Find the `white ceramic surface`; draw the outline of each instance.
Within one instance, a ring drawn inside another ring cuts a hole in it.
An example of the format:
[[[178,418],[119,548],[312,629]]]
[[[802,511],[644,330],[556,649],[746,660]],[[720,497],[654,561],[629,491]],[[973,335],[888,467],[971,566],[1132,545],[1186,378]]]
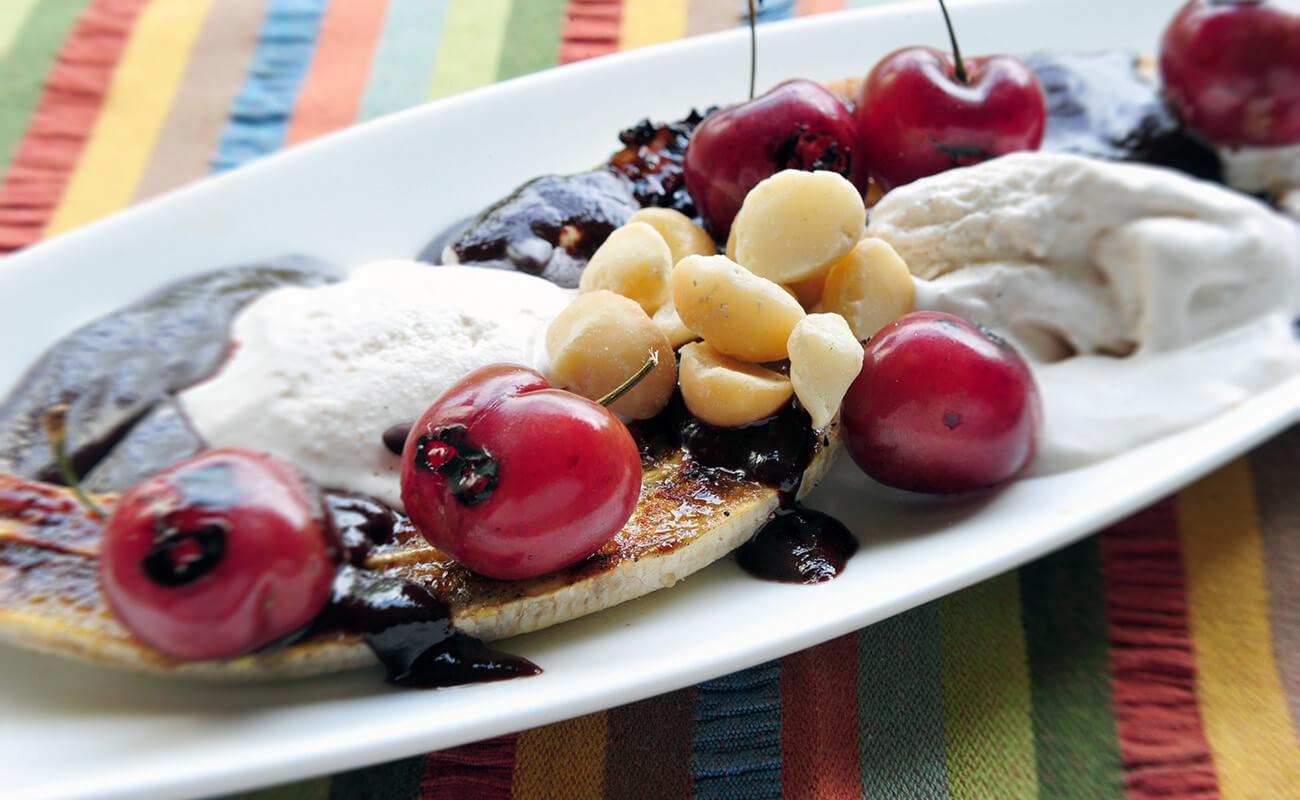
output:
[[[818,490],[813,503],[838,515],[858,533],[863,546],[840,579],[814,588],[769,584],[746,578],[729,560],[717,564],[678,587],[582,620],[505,643],[546,668],[536,679],[430,692],[390,691],[375,670],[284,685],[211,686],[136,677],[0,647],[0,795],[21,797],[91,798],[208,795],[357,767],[550,722],[646,697],[752,665],[837,636],[1023,563],[1121,518],[1300,419],[1298,378],[1200,427],[1092,468],[1020,483],[980,501],[937,503],[886,497],[844,462]],[[278,253],[308,252],[352,267],[373,258],[414,254],[438,228],[477,209],[536,173],[583,169],[613,151],[616,131],[644,116],[672,119],[689,108],[740,99],[747,82],[747,36],[737,30],[527,77],[377,121],[183,190],[0,262],[2,392],[56,337],[180,275]],[[1150,51],[1176,2],[972,0],[954,9],[966,49],[973,52],[1122,47]],[[794,75],[826,80],[861,73],[888,50],[913,42],[944,44],[937,10],[926,2],[769,26],[760,31],[760,87]]]

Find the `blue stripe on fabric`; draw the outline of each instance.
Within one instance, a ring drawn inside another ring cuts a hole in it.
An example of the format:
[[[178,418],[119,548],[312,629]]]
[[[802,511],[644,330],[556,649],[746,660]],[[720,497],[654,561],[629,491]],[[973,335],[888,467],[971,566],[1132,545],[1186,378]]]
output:
[[[920,800],[946,800],[949,796],[940,669],[938,603],[931,602],[865,628],[858,635],[858,670],[859,748],[863,792],[866,797],[908,796]]]
[[[314,53],[321,21],[329,0],[271,0],[245,82],[234,102],[227,126],[223,133],[212,166],[214,172],[224,171],[275,151],[283,146],[300,87]]]
[[[781,706],[779,662],[775,661],[701,684],[697,687],[696,720],[693,754],[694,797],[700,800],[721,800],[737,797],[778,800],[781,796]]]
[[[764,0],[757,5],[757,21],[760,23],[777,21],[789,19],[795,15],[796,7],[796,0]]]
[[[440,42],[449,0],[391,0],[378,50],[360,107],[360,119],[369,119],[417,105],[426,100]]]

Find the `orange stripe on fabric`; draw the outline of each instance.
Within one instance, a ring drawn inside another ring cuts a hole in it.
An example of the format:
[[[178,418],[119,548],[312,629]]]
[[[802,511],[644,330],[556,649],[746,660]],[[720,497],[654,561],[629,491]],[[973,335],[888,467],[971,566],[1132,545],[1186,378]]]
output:
[[[796,7],[796,14],[800,16],[812,15],[837,11],[842,10],[845,5],[844,0],[798,0]]]
[[[1179,517],[1187,572],[1191,628],[1198,668],[1198,695],[1207,738],[1215,758],[1223,798],[1280,798],[1300,792],[1300,744],[1295,737],[1273,652],[1263,558],[1253,486],[1247,461],[1239,460],[1184,490],[1179,497]]]
[[[1115,717],[1128,797],[1137,800],[1218,798],[1218,786],[1209,749],[1205,739],[1196,700],[1196,670],[1187,623],[1185,583],[1174,503],[1166,500],[1105,531],[1099,539],[1109,635]]]
[[[513,800],[551,800],[561,798],[568,800],[599,800],[603,797],[606,750],[605,746],[608,729],[606,712],[601,712],[519,733],[516,749]]]
[[[389,0],[331,0],[321,24],[321,29],[309,71],[304,79],[292,120],[286,136],[286,145],[293,145],[347,126],[355,122],[381,35]]]
[[[114,70],[128,40],[134,23],[147,0],[95,0],[77,20],[48,78],[45,91],[0,188],[0,254],[36,243],[58,204],[85,147],[108,92]]]
[[[622,12],[622,0],[569,0],[559,53],[559,63],[565,64],[618,51]]]
[[[856,798],[862,795],[861,774],[858,758],[857,659],[856,634],[850,634],[786,657],[781,662],[780,680],[782,703],[782,794],[791,798],[819,798],[826,800]]]

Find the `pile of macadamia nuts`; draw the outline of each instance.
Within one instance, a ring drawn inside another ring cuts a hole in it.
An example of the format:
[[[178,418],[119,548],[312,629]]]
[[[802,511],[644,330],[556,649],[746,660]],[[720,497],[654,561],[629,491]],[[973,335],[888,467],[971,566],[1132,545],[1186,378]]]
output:
[[[610,407],[627,419],[649,419],[664,409],[679,384],[687,409],[704,422],[721,427],[740,427],[771,417],[795,396],[820,430],[832,422],[863,361],[862,343],[887,323],[914,309],[914,285],[906,264],[886,242],[864,237],[865,211],[861,196],[850,182],[834,172],[786,170],[765,179],[748,194],[733,223],[725,255],[718,255],[715,243],[705,231],[680,212],[655,207],[638,211],[593,254],[581,278],[578,297],[552,323],[545,339],[554,383],[591,399],[602,397],[639,370],[653,352],[659,362],[643,380]],[[772,367],[788,360],[788,371]]]

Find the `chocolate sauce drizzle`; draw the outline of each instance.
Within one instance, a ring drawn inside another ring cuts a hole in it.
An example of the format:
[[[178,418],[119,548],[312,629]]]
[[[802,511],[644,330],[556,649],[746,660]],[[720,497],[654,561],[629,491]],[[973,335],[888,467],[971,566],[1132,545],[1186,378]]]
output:
[[[723,471],[778,489],[779,510],[737,553],[738,563],[753,576],[767,580],[797,583],[818,583],[837,577],[857,548],[857,541],[843,524],[823,513],[796,502],[805,472],[818,448],[830,445],[827,434],[814,430],[806,412],[794,401],[770,418],[739,428],[717,428],[692,416],[678,394],[658,418],[634,426],[633,430],[645,456],[652,456],[664,446],[678,446],[699,466]]]
[[[431,688],[510,679],[538,674],[542,671],[527,659],[498,651],[455,629],[447,606],[423,585],[346,566],[339,571],[331,601],[314,626],[314,630],[338,629],[359,634],[386,668],[388,682],[407,688]]]

